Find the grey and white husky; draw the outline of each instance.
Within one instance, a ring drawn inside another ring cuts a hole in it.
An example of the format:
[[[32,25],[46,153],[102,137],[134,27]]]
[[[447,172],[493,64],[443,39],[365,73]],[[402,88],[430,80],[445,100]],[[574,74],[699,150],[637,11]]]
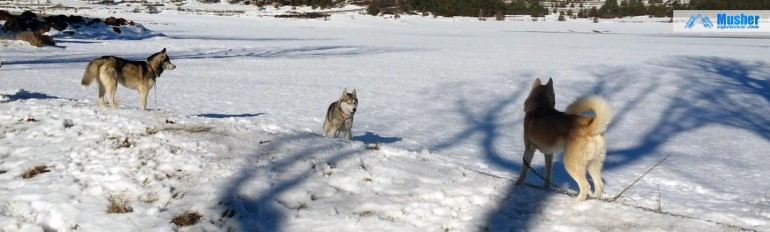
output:
[[[344,132],[344,137],[347,141],[351,139],[351,131],[354,115],[357,109],[358,101],[355,88],[351,93],[347,93],[347,89],[344,89],[342,95],[339,100],[330,104],[327,111],[323,127],[325,136],[334,138],[338,137],[340,132]]]
[[[165,70],[173,70],[176,66],[170,62],[170,58],[166,54],[165,48],[160,52],[156,53],[148,57],[146,61],[133,61],[113,56],[104,56],[90,61],[86,68],[81,84],[84,89],[94,80],[98,83],[99,98],[99,105],[103,106],[108,103],[113,107],[118,107],[115,98],[118,83],[128,88],[133,89],[138,91],[140,95],[140,106],[141,110],[146,110],[147,97],[150,91],[153,87],[156,81]]]

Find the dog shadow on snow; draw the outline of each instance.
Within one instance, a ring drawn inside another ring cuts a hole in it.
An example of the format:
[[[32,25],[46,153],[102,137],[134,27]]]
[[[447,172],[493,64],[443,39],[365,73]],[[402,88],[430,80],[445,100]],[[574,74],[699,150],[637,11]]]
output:
[[[366,144],[389,144],[401,141],[403,139],[399,137],[386,137],[370,132],[366,131],[365,134],[357,136],[353,136],[352,140],[364,142]]]
[[[659,151],[668,141],[678,136],[707,126],[718,125],[750,132],[770,141],[770,95],[770,64],[760,61],[751,61],[717,57],[687,56],[675,56],[638,66],[626,67],[600,66],[590,73],[595,79],[593,86],[585,89],[576,89],[581,95],[598,94],[609,100],[614,108],[613,122],[608,130],[608,157],[603,170],[621,169],[638,162],[643,158],[653,156],[661,160],[664,155]],[[514,142],[502,136],[501,131],[515,126],[520,133],[524,114],[523,105],[534,77],[527,76],[512,90],[510,95],[480,105],[458,100],[455,110],[466,122],[466,128],[431,150],[439,150],[454,146],[470,138],[478,138],[484,159],[494,168],[504,170],[516,176],[522,167],[522,147],[505,148],[498,153],[499,148]],[[498,202],[496,208],[485,215],[487,223],[483,230],[490,231],[526,230],[535,226],[537,215],[546,210],[545,202],[556,193],[530,188],[514,186],[515,177],[509,181],[511,186],[503,199]],[[631,126],[645,132],[630,146],[614,149],[612,141],[617,141],[621,133],[613,133],[613,127],[628,126],[618,124],[627,122],[638,116],[638,112],[649,111],[650,101],[659,98],[669,99],[661,109],[654,121],[647,124],[643,121]],[[553,178],[555,184],[577,191],[577,186],[563,168],[560,153],[555,160]],[[666,75],[640,76],[641,71],[655,65]],[[527,183],[542,185],[543,181],[530,173]],[[514,109],[520,113],[516,120],[510,121],[511,116],[505,112],[509,109]],[[540,165],[533,165],[534,170],[542,174],[545,169]],[[541,153],[537,152],[533,164],[543,160]],[[612,177],[604,176],[606,183],[613,184]],[[679,79],[673,81],[663,79],[673,75]],[[572,88],[567,86],[558,87],[560,82],[556,79],[556,86],[561,89]],[[605,191],[604,196],[611,196],[617,193]],[[557,99],[565,97],[557,91]],[[481,107],[482,111],[470,109]],[[629,183],[614,183],[622,186]],[[514,138],[521,140],[521,134]]]
[[[14,93],[8,94],[0,94],[0,103],[10,102],[14,101],[34,99],[44,100],[55,99],[63,99],[58,97],[49,95],[44,93],[35,92],[31,92],[23,89],[20,89]]]

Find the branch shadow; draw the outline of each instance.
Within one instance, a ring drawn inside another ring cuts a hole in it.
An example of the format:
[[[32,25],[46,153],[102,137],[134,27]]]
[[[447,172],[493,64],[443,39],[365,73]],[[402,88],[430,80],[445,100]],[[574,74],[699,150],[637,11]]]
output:
[[[57,37],[56,42],[58,43],[62,43],[81,44],[94,44],[103,43],[104,41],[83,40],[81,39],[58,39]]]
[[[762,61],[749,61],[718,57],[688,56],[678,56],[654,62],[648,65],[658,66],[662,70],[652,72],[650,77],[640,81],[637,69],[625,67],[601,66],[599,71],[590,74],[597,79],[589,93],[602,95],[613,103],[615,115],[608,131],[612,132],[612,127],[619,127],[618,123],[639,120],[635,117],[648,117],[658,114],[657,121],[647,127],[642,124],[630,125],[644,131],[638,142],[628,148],[614,149],[611,141],[607,156],[619,161],[605,164],[605,170],[620,169],[639,162],[643,157],[662,156],[661,148],[669,141],[680,135],[707,126],[718,125],[751,132],[770,141],[770,93],[770,65]],[[466,120],[469,128],[442,145],[447,147],[474,134],[483,134],[482,146],[484,155],[489,163],[513,172],[520,170],[521,164],[496,156],[495,145],[498,135],[499,108],[509,104],[522,104],[526,89],[520,88],[508,98],[494,102],[481,114],[471,114],[466,103],[459,101],[457,108]],[[517,188],[513,186],[494,210],[487,215],[487,231],[503,231],[526,230],[537,225],[533,217],[541,212],[544,203],[552,193],[528,188]],[[660,98],[668,100],[659,112],[645,113],[647,104]],[[576,188],[567,174],[556,174],[561,168],[554,168],[554,182],[559,182],[561,178],[570,183],[572,189]],[[674,81],[663,79],[660,74],[672,74],[678,78]],[[523,83],[519,86],[529,86]]]
[[[215,36],[189,35],[173,35],[168,37],[169,39],[184,40],[204,40],[227,41],[233,41],[256,42],[261,42],[284,41],[323,41],[342,40],[339,38],[300,38],[278,37],[250,38],[248,37],[237,37]]]
[[[509,173],[518,173],[522,167],[521,161],[517,159],[508,159],[499,155],[498,148],[501,143],[502,131],[513,126],[521,126],[523,118],[510,121],[510,116],[506,110],[512,107],[523,112],[523,102],[527,95],[533,79],[531,75],[523,74],[517,74],[521,80],[510,85],[513,89],[510,93],[499,97],[484,95],[477,95],[478,99],[461,98],[456,103],[452,112],[457,113],[464,122],[465,128],[448,139],[430,148],[430,150],[440,151],[451,148],[466,141],[477,138],[485,163]],[[496,208],[482,216],[486,222],[485,231],[512,231],[523,230],[529,226],[547,198],[551,196],[552,192],[529,188],[523,188],[514,185],[512,180],[502,200],[496,204]],[[522,148],[514,153],[523,152]],[[511,141],[502,141],[505,144]],[[503,154],[512,153],[507,151]]]
[[[261,232],[282,231],[286,228],[287,217],[293,211],[299,211],[307,207],[312,207],[313,195],[315,190],[311,190],[306,194],[311,195],[304,203],[297,205],[281,201],[281,195],[289,192],[296,188],[309,178],[318,175],[323,175],[323,166],[334,168],[337,163],[362,151],[336,139],[327,139],[316,134],[308,133],[291,134],[275,137],[270,141],[259,141],[266,145],[249,158],[250,163],[243,169],[227,184],[227,188],[220,197],[220,207],[222,211],[220,220],[223,231],[254,231]],[[260,182],[261,180],[278,181],[269,183]],[[321,153],[333,153],[325,157]],[[266,185],[270,187],[260,187]]]
[[[264,115],[267,113],[258,113],[254,114],[252,113],[234,114],[225,114],[210,113],[206,114],[203,114],[193,115],[198,117],[213,118],[221,119],[224,118],[236,118],[255,117]]]
[[[195,53],[185,52],[173,54],[170,55],[172,59],[218,59],[241,58],[247,57],[251,58],[270,59],[280,58],[287,59],[319,58],[354,56],[358,56],[399,52],[412,51],[409,49],[381,47],[351,46],[304,46],[302,47],[271,49],[234,49],[208,49],[204,52]]]
[[[636,145],[628,148],[608,150],[608,155],[623,161],[606,165],[604,169],[616,169],[635,163],[643,157],[656,154],[670,140],[682,134],[708,126],[719,125],[751,132],[770,141],[770,117],[767,116],[770,111],[770,65],[761,61],[746,61],[728,58],[700,56],[676,56],[665,60],[653,62],[650,64],[669,70],[676,76],[685,79],[672,86],[667,83],[667,87],[675,88],[674,93],[665,97],[671,101],[660,113],[662,117],[651,127]],[[594,90],[599,94],[608,96],[611,102],[612,97],[627,91],[629,87],[606,88],[601,86],[608,85],[622,86],[630,80],[618,77],[635,75],[621,72],[613,75],[598,75],[600,85]],[[653,78],[635,99],[616,109],[617,116],[613,123],[618,123],[635,109],[639,103],[661,86],[661,80]]]
[[[415,51],[415,49],[384,47],[348,46],[305,46],[303,47],[267,49],[262,48],[226,49],[228,48],[215,49],[208,49],[205,51],[187,51],[179,52],[169,51],[169,57],[173,60],[221,59],[242,58],[273,59],[296,59],[361,56],[399,52]],[[24,59],[8,61],[3,61],[3,65],[56,64],[79,63],[86,63],[99,56],[87,55],[59,55],[33,59]],[[113,54],[103,54],[116,56],[130,60],[144,60],[153,53],[149,52],[147,53]]]
[[[49,56],[37,59],[26,59],[7,61],[3,61],[3,65],[19,65],[42,64],[58,64],[81,63],[86,63],[97,57],[88,55],[89,56],[83,55],[58,55],[54,56]],[[85,69],[86,65],[81,66]]]

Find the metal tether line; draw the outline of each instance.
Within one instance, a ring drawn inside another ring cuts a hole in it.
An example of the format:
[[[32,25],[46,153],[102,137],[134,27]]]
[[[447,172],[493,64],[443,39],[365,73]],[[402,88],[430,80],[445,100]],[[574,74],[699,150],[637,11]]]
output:
[[[539,189],[565,194],[571,196],[575,196],[578,194],[573,191],[570,191],[554,184],[551,182],[547,183],[553,188],[548,188],[545,186],[539,186],[532,184],[528,183],[527,184],[525,180],[524,185],[534,188]],[[530,169],[532,173],[533,173],[545,182],[547,182],[546,179],[533,168],[531,167],[529,163],[528,164],[523,156],[522,158],[524,166],[525,165]]]
[[[155,109],[158,109],[157,102],[157,93],[158,85],[157,78],[154,84],[154,87],[153,88],[155,93],[154,94]]]

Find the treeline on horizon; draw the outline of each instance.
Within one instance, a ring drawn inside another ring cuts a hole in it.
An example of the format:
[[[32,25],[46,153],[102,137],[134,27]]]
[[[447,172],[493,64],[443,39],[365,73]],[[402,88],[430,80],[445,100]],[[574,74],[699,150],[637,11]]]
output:
[[[561,2],[548,2],[540,0],[512,0],[507,3],[503,0],[346,0],[256,0],[252,2],[258,5],[297,6],[311,6],[315,8],[330,8],[350,4],[367,6],[367,13],[374,15],[383,14],[417,14],[449,17],[458,16],[481,17],[500,17],[504,15],[529,15],[535,17],[542,17],[550,13],[557,13],[575,18],[610,18],[648,15],[652,17],[672,17],[674,10],[770,10],[770,0],[693,0],[685,1],[657,0],[649,0],[650,4],[646,5],[640,0],[608,0],[600,7],[584,7],[582,0],[568,0]],[[227,0],[232,3],[237,2],[245,2],[249,0]]]

